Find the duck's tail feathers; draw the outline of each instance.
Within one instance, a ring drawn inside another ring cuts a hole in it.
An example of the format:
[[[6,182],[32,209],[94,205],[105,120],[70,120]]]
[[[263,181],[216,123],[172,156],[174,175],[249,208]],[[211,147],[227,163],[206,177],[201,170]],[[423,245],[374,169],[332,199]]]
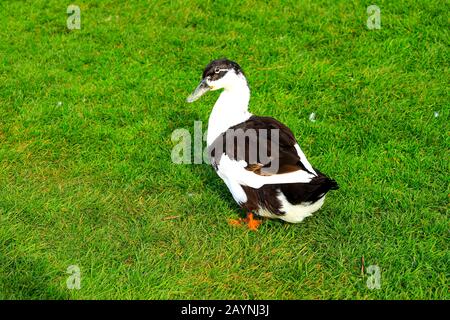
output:
[[[327,177],[316,170],[318,172],[318,176],[315,177],[308,183],[287,184],[281,185],[280,189],[286,197],[289,202],[293,204],[297,204],[311,202],[313,203],[322,198],[328,191],[333,190],[337,190],[339,187],[336,181]]]

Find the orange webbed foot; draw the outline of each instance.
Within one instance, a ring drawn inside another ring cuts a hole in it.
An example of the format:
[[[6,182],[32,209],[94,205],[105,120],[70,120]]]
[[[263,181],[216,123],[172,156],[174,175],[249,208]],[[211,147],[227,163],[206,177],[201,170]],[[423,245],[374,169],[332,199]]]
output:
[[[228,219],[228,223],[229,225],[238,226],[242,225],[243,221],[244,220],[240,218],[238,219]]]
[[[263,221],[255,219],[253,213],[249,212],[251,213],[247,213],[247,217],[243,220],[247,223],[248,228],[253,231],[256,231]]]
[[[251,213],[247,213],[247,217],[244,219],[240,218],[236,219],[228,219],[228,224],[234,226],[240,226],[244,224],[251,230],[254,231],[256,231],[261,224],[262,222],[261,220],[255,219],[253,213],[249,212]]]

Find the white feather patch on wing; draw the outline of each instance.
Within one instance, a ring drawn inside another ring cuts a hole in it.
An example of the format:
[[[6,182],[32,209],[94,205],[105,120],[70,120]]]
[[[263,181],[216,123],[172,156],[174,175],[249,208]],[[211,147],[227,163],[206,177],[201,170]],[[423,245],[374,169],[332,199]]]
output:
[[[227,186],[232,195],[234,199],[238,204],[242,204],[246,202],[247,202],[247,196],[245,192],[239,183],[238,183],[219,170],[217,172],[219,176],[220,176]]]
[[[309,171],[313,173],[315,174],[313,175],[317,175],[317,174],[311,165],[308,161],[305,155],[298,144],[295,144],[295,148],[299,157],[300,157],[300,160],[306,168]]]
[[[232,160],[225,154],[223,154],[219,161],[217,173],[225,180],[224,177],[233,182],[236,183],[258,189],[267,184],[305,183],[309,183],[314,177],[314,175],[302,170],[300,170],[293,172],[268,176],[261,176],[245,169],[247,166],[247,162],[243,160],[238,161]]]

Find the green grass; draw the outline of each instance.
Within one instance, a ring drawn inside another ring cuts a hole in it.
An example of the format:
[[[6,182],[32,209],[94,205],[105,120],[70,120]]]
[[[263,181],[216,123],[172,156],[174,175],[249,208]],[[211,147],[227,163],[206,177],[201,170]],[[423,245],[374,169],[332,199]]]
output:
[[[428,299],[448,299],[449,255],[449,57],[448,1],[376,1],[381,10],[381,30],[368,30],[366,9],[373,1],[275,1],[268,5],[259,2],[197,1],[185,2],[165,1],[12,1],[0,1],[0,299]],[[203,121],[204,127],[218,93],[210,93],[194,104],[185,104],[185,98],[197,85],[203,67],[214,58],[227,57],[238,62],[246,72],[252,92],[251,111],[256,114],[273,116],[291,127],[312,164],[338,181],[341,189],[331,194],[320,211],[297,226],[269,220],[256,232],[229,226],[226,220],[242,214],[215,171],[208,165],[176,165],[171,162],[171,133],[178,128],[193,130],[194,121]],[[365,284],[370,275],[361,273],[361,259],[364,255],[365,266],[378,265],[381,271],[381,290],[369,290]],[[66,7],[73,2],[81,7],[81,30],[66,29]],[[81,290],[66,289],[67,266],[78,265],[81,270]],[[315,111],[316,123],[307,119]]]

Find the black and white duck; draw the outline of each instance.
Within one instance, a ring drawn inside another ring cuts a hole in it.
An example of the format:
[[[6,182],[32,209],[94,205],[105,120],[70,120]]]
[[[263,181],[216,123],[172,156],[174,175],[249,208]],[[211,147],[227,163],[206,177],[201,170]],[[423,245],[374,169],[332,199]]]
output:
[[[291,130],[285,125],[270,117],[255,116],[248,111],[250,91],[245,74],[237,63],[226,59],[218,59],[210,62],[204,69],[201,82],[192,94],[187,98],[187,102],[193,102],[209,91],[223,89],[212,110],[208,121],[207,144],[211,157],[211,163],[220,177],[224,181],[236,202],[248,212],[246,220],[250,229],[256,229],[260,222],[254,218],[253,213],[261,217],[276,218],[292,223],[298,223],[321,208],[328,191],[338,189],[338,184],[311,165],[302,151]]]

